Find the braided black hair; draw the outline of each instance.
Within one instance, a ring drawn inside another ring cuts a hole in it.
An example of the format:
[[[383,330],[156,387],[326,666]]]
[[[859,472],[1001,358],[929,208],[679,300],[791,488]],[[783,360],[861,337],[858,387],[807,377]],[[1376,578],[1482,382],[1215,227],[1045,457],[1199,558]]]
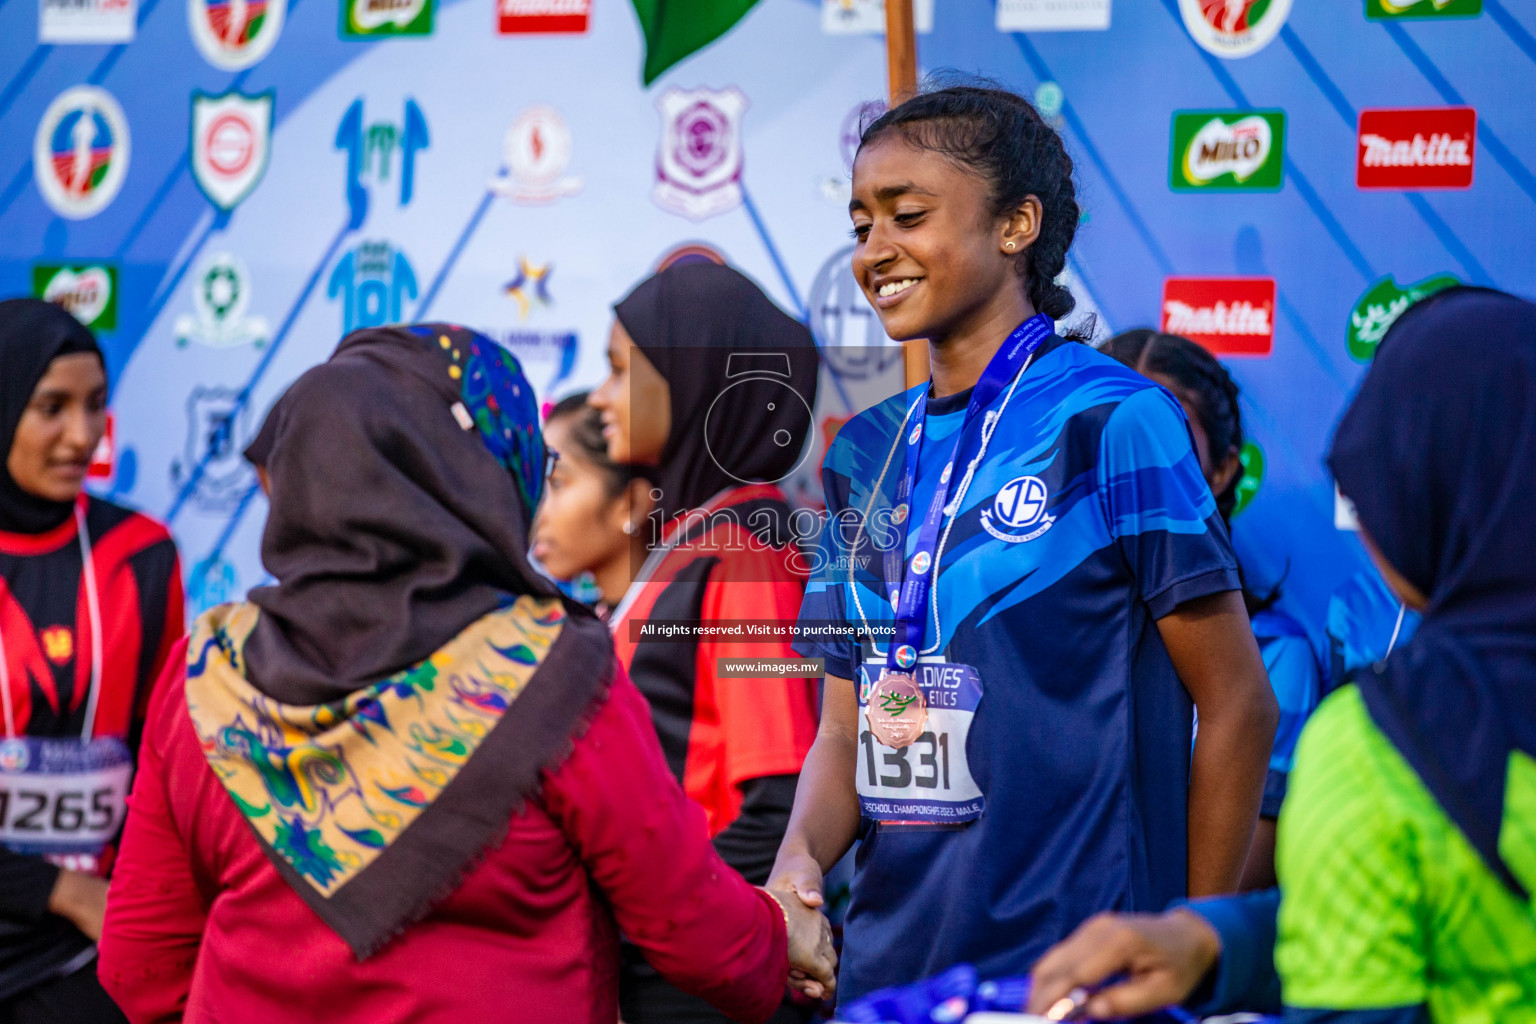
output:
[[[1119,333],[1104,343],[1103,352],[1143,374],[1157,374],[1171,379],[1176,384],[1177,396],[1193,407],[1207,438],[1212,459],[1220,461],[1231,451],[1241,451],[1245,441],[1238,402],[1239,389],[1224,366],[1204,348],[1183,336],[1159,333],[1149,329],[1138,329]],[[1214,498],[1224,520],[1229,520],[1235,506],[1239,474]]]
[[[1023,252],[1010,256],[1019,275],[1027,281],[1028,294],[1034,309],[1058,321],[1068,316],[1076,304],[1069,290],[1055,282],[1063,269],[1080,217],[1072,175],[1073,165],[1060,136],[1027,100],[1005,89],[977,84],[945,86],[935,81],[924,91],[868,122],[861,131],[860,149],[893,131],[916,147],[944,155],[978,174],[989,185],[988,206],[994,217],[1013,212],[1032,194],[1041,204],[1042,220],[1037,240]]]
[[[609,456],[600,413],[588,404],[588,392],[578,392],[562,399],[553,406],[546,417],[546,423],[559,419],[567,419],[569,434],[576,450],[564,453],[591,465],[602,473],[604,478],[604,493],[611,499],[619,497],[624,491],[631,478],[628,468],[615,463]]]
[[[1220,461],[1231,451],[1242,451],[1245,441],[1238,399],[1239,388],[1223,365],[1207,350],[1184,336],[1161,333],[1145,328],[1121,332],[1104,342],[1103,352],[1144,375],[1157,374],[1174,382],[1176,396],[1192,407],[1206,436],[1211,457]],[[1264,595],[1251,591],[1244,580],[1243,595],[1250,616],[1271,607],[1280,597],[1280,582]],[[1215,498],[1218,511],[1229,525],[1242,475],[1238,472]]]

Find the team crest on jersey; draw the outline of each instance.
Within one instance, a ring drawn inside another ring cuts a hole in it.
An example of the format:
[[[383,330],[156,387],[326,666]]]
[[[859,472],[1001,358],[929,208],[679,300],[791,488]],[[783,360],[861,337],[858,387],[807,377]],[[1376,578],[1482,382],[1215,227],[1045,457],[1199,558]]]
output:
[[[196,387],[187,400],[188,431],[182,457],[172,462],[171,471],[172,484],[179,488],[195,481],[192,499],[205,511],[222,514],[232,512],[252,485],[254,473],[241,454],[250,440],[249,411],[238,390],[224,387]]]
[[[503,168],[490,183],[490,191],[522,204],[544,204],[578,193],[584,185],[580,177],[567,175],[573,149],[571,132],[560,115],[553,107],[535,106],[521,113],[505,134],[502,146]]]
[[[55,665],[62,666],[68,663],[74,656],[74,642],[72,630],[62,625],[49,626],[40,632],[40,638],[45,656]]]
[[[117,196],[126,175],[131,151],[127,120],[116,100],[105,90],[92,86],[75,86],[62,93],[47,107],[37,128],[34,141],[34,176],[42,197],[57,215],[72,219],[84,219],[99,213]]]
[[[1047,513],[1049,492],[1045,483],[1035,476],[1021,476],[1010,481],[997,491],[990,508],[983,510],[980,517],[981,525],[993,538],[1009,543],[1020,543],[1034,540],[1048,531],[1055,522],[1055,517]]]
[[[723,90],[670,88],[656,101],[663,120],[663,135],[657,159],[657,182],[651,195],[660,207],[697,221],[732,210],[741,203],[743,195],[740,183],[743,164],[741,120],[749,101],[739,89],[732,87]]]
[[[249,275],[242,261],[231,254],[222,253],[209,258],[193,287],[194,314],[179,316],[175,323],[176,344],[183,347],[192,342],[215,348],[230,348],[250,344],[262,349],[270,338],[270,327],[266,318],[246,316],[250,301]]]
[[[274,93],[270,91],[254,96],[247,96],[231,91],[219,96],[194,91],[192,99],[191,132],[191,160],[195,180],[206,196],[222,210],[231,210],[253,190],[264,173],[268,162]]]
[[[1185,26],[1194,40],[1204,49],[1220,57],[1231,59],[1249,56],[1269,44],[1279,33],[1289,13],[1292,0],[1179,0]]]
[[[214,66],[226,70],[242,70],[262,60],[273,48],[281,32],[286,9],[286,0],[188,0],[189,25],[193,41],[205,59]]]

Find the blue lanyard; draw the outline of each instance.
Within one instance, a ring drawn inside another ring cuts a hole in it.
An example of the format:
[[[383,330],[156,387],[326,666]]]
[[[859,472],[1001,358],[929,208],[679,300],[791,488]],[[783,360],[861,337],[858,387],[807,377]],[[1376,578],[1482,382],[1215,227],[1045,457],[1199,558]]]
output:
[[[891,582],[901,580],[899,593],[893,601],[897,635],[887,651],[887,668],[898,671],[911,670],[922,647],[938,537],[952,488],[956,485],[957,467],[962,466],[975,438],[971,429],[987,406],[1011,383],[1021,367],[1054,331],[1052,319],[1039,313],[1016,328],[990,360],[972,392],[962,424],[956,435],[926,514],[919,525],[914,552],[905,565],[907,511],[916,483],[926,411],[927,387],[919,393],[907,422],[916,424],[908,431],[902,477],[898,486],[895,524],[899,535],[894,546],[885,553],[886,579]]]

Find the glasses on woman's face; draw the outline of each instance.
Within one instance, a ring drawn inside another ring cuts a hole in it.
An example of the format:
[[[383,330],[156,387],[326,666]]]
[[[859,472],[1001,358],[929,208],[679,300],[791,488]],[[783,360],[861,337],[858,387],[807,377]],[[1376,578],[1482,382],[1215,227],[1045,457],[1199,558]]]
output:
[[[546,447],[545,452],[542,478],[546,484],[550,481],[558,465],[560,458],[559,452],[551,448]]]

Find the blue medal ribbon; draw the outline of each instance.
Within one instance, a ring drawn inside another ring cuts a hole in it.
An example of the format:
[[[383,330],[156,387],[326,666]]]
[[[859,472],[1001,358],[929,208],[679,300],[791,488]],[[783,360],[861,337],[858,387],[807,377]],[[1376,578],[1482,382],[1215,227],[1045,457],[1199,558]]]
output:
[[[897,633],[887,652],[887,671],[908,672],[914,667],[923,644],[927,608],[935,571],[935,554],[944,512],[968,454],[980,432],[971,430],[991,402],[1007,387],[1041,344],[1055,333],[1052,319],[1039,313],[1017,327],[990,360],[972,392],[961,427],[957,432],[933,498],[918,528],[914,553],[902,566],[907,548],[907,527],[913,516],[902,512],[908,508],[915,487],[921,451],[928,389],[924,388],[916,398],[905,444],[905,462],[897,494],[897,543],[885,553],[886,581],[901,580],[900,589],[892,601]]]

